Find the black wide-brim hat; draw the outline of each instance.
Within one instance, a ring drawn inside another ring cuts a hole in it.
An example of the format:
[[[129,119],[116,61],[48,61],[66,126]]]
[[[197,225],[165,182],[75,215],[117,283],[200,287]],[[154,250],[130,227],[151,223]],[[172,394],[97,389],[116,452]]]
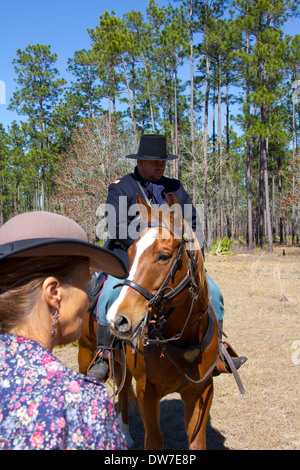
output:
[[[4,224],[0,229],[0,264],[9,258],[20,257],[24,258],[54,256],[80,256],[89,258],[91,268],[98,270],[103,271],[116,277],[123,279],[128,277],[128,272],[122,260],[117,256],[111,252],[101,247],[90,243],[84,230],[74,221],[64,216],[58,214],[45,211],[35,211],[17,215]]]
[[[178,155],[167,154],[166,136],[157,134],[147,134],[141,136],[140,141],[138,152],[137,154],[130,154],[126,156],[126,158],[148,160],[173,160],[178,158]]]

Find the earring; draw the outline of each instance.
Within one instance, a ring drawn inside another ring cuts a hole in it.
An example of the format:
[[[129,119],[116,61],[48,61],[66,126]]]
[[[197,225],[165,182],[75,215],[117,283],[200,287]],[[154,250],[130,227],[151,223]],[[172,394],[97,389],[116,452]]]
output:
[[[52,326],[51,337],[53,338],[55,336],[57,324],[58,319],[59,315],[60,305],[58,305],[54,312],[52,316],[53,316],[53,321]]]

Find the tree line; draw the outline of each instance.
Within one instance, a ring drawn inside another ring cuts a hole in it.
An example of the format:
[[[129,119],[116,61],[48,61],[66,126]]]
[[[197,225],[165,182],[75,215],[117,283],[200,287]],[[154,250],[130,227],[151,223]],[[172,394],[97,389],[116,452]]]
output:
[[[181,179],[196,204],[202,203],[204,207],[203,225],[206,243],[209,247],[217,238],[244,236],[250,249],[256,246],[272,248],[275,240],[282,242],[289,236],[294,244],[299,242],[299,137],[300,111],[298,93],[300,89],[300,36],[284,34],[282,30],[288,19],[298,17],[299,0],[183,0],[160,6],[150,0],[145,16],[140,11],[130,11],[121,18],[107,11],[99,17],[99,24],[89,31],[90,48],[77,51],[68,61],[67,71],[74,77],[70,84],[62,77],[56,66],[57,56],[48,45],[29,45],[23,50],[17,50],[13,61],[17,86],[8,107],[26,118],[18,123],[14,121],[6,130],[0,123],[0,225],[15,213],[37,209],[53,210],[69,215],[85,226],[91,238],[95,237],[97,205],[105,201],[108,184],[130,170],[130,163],[124,161],[123,156],[136,150],[141,133],[166,133],[170,152],[180,155],[179,159],[170,163],[168,169],[169,176]]]

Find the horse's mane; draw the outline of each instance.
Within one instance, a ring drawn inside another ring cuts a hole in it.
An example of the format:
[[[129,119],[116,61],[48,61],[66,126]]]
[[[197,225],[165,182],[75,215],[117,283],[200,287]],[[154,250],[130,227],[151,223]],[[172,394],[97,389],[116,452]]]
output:
[[[193,238],[192,246],[193,252],[197,267],[195,275],[195,277],[198,283],[198,286],[203,288],[204,286],[204,289],[205,295],[208,291],[208,285],[207,278],[205,272],[204,260],[202,251],[198,240],[194,231],[190,229],[190,233],[192,234]]]

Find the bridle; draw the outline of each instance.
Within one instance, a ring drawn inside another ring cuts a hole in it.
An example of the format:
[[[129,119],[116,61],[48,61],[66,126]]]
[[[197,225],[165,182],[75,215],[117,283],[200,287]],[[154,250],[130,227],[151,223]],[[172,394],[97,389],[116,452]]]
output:
[[[193,308],[195,300],[199,292],[199,288],[195,280],[195,274],[197,267],[197,263],[191,250],[187,249],[187,244],[193,237],[192,232],[189,226],[185,226],[185,230],[180,235],[181,238],[176,257],[166,277],[157,292],[153,294],[134,281],[127,279],[113,287],[126,286],[131,287],[147,299],[146,310],[145,316],[136,330],[136,334],[142,329],[143,343],[144,346],[155,343],[163,343],[173,341],[179,339],[186,330],[186,326],[190,318]],[[182,329],[181,332],[170,338],[164,338],[161,331],[162,325],[165,323],[172,312],[172,308],[164,312],[164,304],[179,294],[189,283],[190,285],[190,292],[192,296],[192,300],[190,310]],[[167,284],[173,279],[182,262],[182,255],[184,246],[188,256],[188,268],[187,273],[177,286],[173,288]],[[152,227],[159,227],[166,228],[170,233],[170,229],[161,221],[150,221],[141,228]],[[147,337],[145,331],[149,321],[150,309],[156,309],[155,320],[151,320],[151,327],[148,328]],[[207,314],[208,309],[195,321],[197,322]]]

